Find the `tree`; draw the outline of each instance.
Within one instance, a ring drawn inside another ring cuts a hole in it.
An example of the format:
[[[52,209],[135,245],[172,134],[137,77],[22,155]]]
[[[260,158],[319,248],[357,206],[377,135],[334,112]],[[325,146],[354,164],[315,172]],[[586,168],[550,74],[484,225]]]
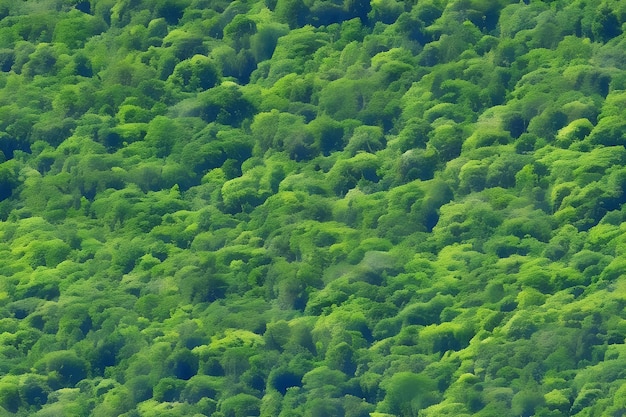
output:
[[[344,0],[343,3],[344,10],[347,12],[348,16],[353,17],[359,18],[362,24],[366,24],[368,21],[368,15],[372,8],[370,1],[364,0]]]
[[[56,374],[60,379],[61,386],[75,386],[78,382],[87,377],[89,368],[86,360],[79,358],[75,352],[71,350],[60,350],[49,353],[36,364],[36,366],[47,372]]]
[[[199,402],[204,398],[215,398],[220,389],[222,389],[222,382],[220,378],[206,375],[195,375],[189,379],[184,389],[181,394],[181,400],[187,402],[194,404]]]
[[[449,161],[459,156],[460,155],[463,142],[465,135],[464,129],[459,125],[452,123],[447,124],[442,124],[433,129],[429,134],[429,139],[428,144],[436,150],[443,161]]]
[[[383,23],[390,24],[394,23],[399,16],[404,12],[404,5],[400,2],[393,0],[376,0],[371,3],[371,10],[368,14],[368,20],[377,21],[382,21]]]
[[[235,50],[239,51],[242,49],[249,49],[251,36],[257,32],[257,27],[255,22],[243,14],[238,14],[224,28],[224,35],[234,46]]]
[[[255,147],[259,149],[259,153],[263,154],[273,146],[275,136],[276,136],[281,115],[279,111],[274,109],[270,112],[261,112],[256,114],[250,126],[252,133],[256,139],[256,145]],[[296,117],[296,120],[300,121],[302,120]]]
[[[309,9],[309,17],[308,21],[316,26],[326,26],[334,23],[338,23],[347,18],[347,14],[342,6],[341,2],[321,1],[315,1]]]
[[[249,210],[263,203],[269,194],[267,190],[262,190],[259,185],[260,178],[256,175],[260,174],[261,169],[255,169],[247,172],[242,176],[225,182],[221,188],[221,194],[226,212],[235,213]]]
[[[12,195],[14,189],[18,186],[19,182],[18,173],[18,165],[17,161],[10,161],[4,162],[4,161],[0,163],[0,201],[4,200],[8,198]]]
[[[52,36],[53,41],[64,43],[71,49],[78,49],[84,46],[84,44],[90,37],[106,31],[106,23],[100,18],[76,10],[72,10],[62,19],[56,24]]]
[[[61,262],[65,260],[71,249],[66,243],[57,238],[56,238],[45,241],[32,241],[27,247],[25,256],[29,261],[33,267],[44,265],[51,267],[57,266]]]
[[[145,136],[144,141],[153,148],[156,156],[159,157],[164,157],[170,154],[174,146],[179,144],[181,127],[176,121],[164,116],[156,116],[148,125],[147,131]]]
[[[347,375],[353,375],[356,370],[357,363],[354,350],[352,346],[345,342],[341,342],[330,347],[327,351],[325,356],[325,360],[329,367],[329,368],[338,370]]]
[[[321,115],[310,122],[307,126],[307,130],[313,135],[316,145],[324,155],[328,156],[332,151],[341,150],[344,144],[343,139],[344,133],[344,129],[343,125],[327,115]]]
[[[185,381],[175,378],[167,377],[160,380],[154,388],[153,398],[160,402],[176,402],[179,400],[181,393],[186,385]]]
[[[351,158],[339,160],[331,169],[328,173],[328,179],[336,193],[341,194],[345,194],[349,189],[353,188],[362,180],[370,182],[378,182],[379,178],[377,172],[380,165],[380,161],[378,157],[372,154],[363,152],[358,154]]]
[[[327,399],[337,397],[341,394],[343,386],[346,382],[346,375],[340,371],[331,369],[326,366],[320,366],[303,375],[303,386],[306,390],[310,391],[312,396]]]
[[[249,394],[241,393],[221,401],[220,410],[224,415],[226,417],[246,417],[252,415],[258,415],[260,411],[261,400]]]
[[[219,83],[220,79],[219,71],[215,64],[210,58],[203,55],[195,55],[188,59],[184,60],[177,64],[172,75],[168,78],[168,82],[181,89],[181,91],[190,92],[203,91],[214,87]]]
[[[349,152],[350,156],[354,156],[357,152],[362,151],[373,153],[384,148],[386,141],[385,141],[382,128],[375,126],[368,126],[365,125],[356,127],[345,149]]]
[[[197,54],[204,55],[207,53],[206,48],[203,44],[203,39],[201,35],[196,33],[187,31],[182,29],[172,29],[163,39],[163,47],[167,48],[171,48],[173,55],[180,61],[190,58]]]
[[[274,12],[281,23],[287,23],[291,29],[295,29],[304,25],[308,12],[308,10],[305,4],[302,0],[277,0]]]
[[[343,78],[328,83],[320,93],[319,98],[319,108],[327,115],[336,120],[357,119],[360,111],[365,108],[373,91],[369,82],[365,79],[356,80]]]
[[[622,33],[621,27],[621,23],[618,19],[613,10],[612,10],[606,5],[604,5],[597,9],[592,23],[591,28],[594,39],[602,42],[606,42],[618,36]]]
[[[214,121],[221,124],[236,126],[240,125],[243,121],[253,115],[255,108],[252,102],[246,97],[242,93],[240,88],[234,84],[228,84],[220,85],[198,95],[201,108],[200,110],[202,119],[209,123]]]
[[[16,413],[19,409],[22,404],[19,393],[17,384],[13,384],[8,382],[0,382],[0,406],[11,413]]]
[[[157,15],[165,20],[168,24],[172,25],[176,25],[183,16],[185,10],[190,4],[189,0],[159,0],[156,4],[156,9]]]
[[[274,369],[270,372],[268,379],[268,385],[279,392],[284,395],[290,387],[300,387],[302,384],[302,378],[303,374],[297,373],[295,371],[289,370],[289,368],[285,366],[281,366]]]
[[[19,37],[20,38],[30,42],[42,42],[44,43],[51,42],[52,35],[54,30],[54,26],[59,22],[59,14],[48,11],[44,10],[34,11],[31,13],[24,14],[12,22]]]
[[[523,390],[519,392],[513,397],[512,402],[512,411],[517,415],[524,417],[529,417],[535,414],[535,410],[544,403],[544,399],[542,395],[535,390]]]
[[[414,148],[424,148],[428,140],[428,134],[432,128],[431,125],[422,118],[413,117],[407,120],[402,129],[393,143],[393,147],[398,146],[401,152],[405,152]]]
[[[417,416],[420,410],[428,406],[433,399],[433,392],[435,389],[435,383],[425,375],[408,372],[400,372],[395,374],[384,382],[383,387],[385,391],[384,401],[380,405],[381,411],[388,412],[404,417],[413,417]]]
[[[342,411],[341,405],[339,399],[330,399],[314,398],[306,402],[305,407],[305,411],[303,415],[307,417],[332,416],[341,415]]]
[[[188,349],[180,349],[173,352],[167,360],[166,363],[166,367],[171,374],[182,380],[188,380],[198,372],[199,361],[197,356]]]
[[[151,377],[147,375],[140,375],[128,380],[127,380],[125,384],[128,388],[130,392],[134,403],[139,403],[150,399],[153,395],[153,387],[154,383]]]
[[[593,144],[600,144],[606,146],[617,146],[626,144],[624,140],[626,133],[626,125],[619,116],[608,116],[603,118],[602,118],[588,136],[588,140]]]
[[[426,150],[420,149],[411,149],[403,153],[400,158],[396,169],[399,180],[402,183],[406,183],[417,179],[424,180],[432,179],[438,165],[438,156],[435,150],[431,148]]]
[[[250,49],[252,54],[257,62],[261,62],[271,58],[280,37],[285,35],[288,33],[288,29],[287,25],[282,25],[274,23],[266,23],[257,27],[257,32],[250,37]]]
[[[459,190],[463,193],[475,192],[480,191],[485,188],[489,162],[484,160],[480,161],[476,160],[470,160],[461,167],[459,174]]]
[[[558,146],[566,148],[575,142],[583,140],[593,129],[593,125],[586,117],[581,119],[576,119],[558,131],[555,139]]]
[[[50,44],[39,44],[33,52],[29,55],[29,59],[22,68],[22,74],[27,77],[31,78],[37,75],[56,75],[56,70],[58,69],[57,62],[62,48],[56,47]]]
[[[15,52],[11,49],[6,48],[2,48],[0,51],[0,70],[3,72],[9,72],[15,61]]]

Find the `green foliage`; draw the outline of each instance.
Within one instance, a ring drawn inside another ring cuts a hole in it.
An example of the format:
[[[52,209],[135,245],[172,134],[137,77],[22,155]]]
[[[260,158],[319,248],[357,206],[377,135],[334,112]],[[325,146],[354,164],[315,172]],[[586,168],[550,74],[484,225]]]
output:
[[[374,153],[384,148],[385,142],[382,129],[378,127],[370,126],[359,126],[354,131],[352,136],[349,140],[345,150],[349,152],[351,156],[353,156],[360,151]]]
[[[306,6],[302,0],[276,0],[274,10],[278,20],[282,23],[287,23],[291,29],[299,27],[304,24],[308,10]]]
[[[19,389],[20,396],[27,405],[38,407],[47,403],[50,392],[50,387],[48,386],[46,378],[34,375],[27,375],[20,384]],[[4,408],[8,408],[5,405]]]
[[[424,375],[416,374],[409,372],[399,372],[387,380],[383,387],[386,393],[382,406],[384,410],[400,416],[417,416],[420,410],[427,407],[433,399],[432,394],[435,388],[433,381]]]
[[[223,28],[224,36],[232,41],[236,50],[246,49],[250,47],[250,37],[256,33],[257,29],[256,22],[244,15],[237,15]]]
[[[331,82],[324,88],[320,94],[319,101],[319,107],[327,115],[337,120],[354,119],[358,118],[360,111],[364,110],[365,106],[372,94],[372,90],[366,79],[355,80],[351,79],[342,78]]]
[[[14,161],[3,161],[0,165],[0,201],[8,198],[12,195],[13,191],[19,184],[18,169],[19,165]]]
[[[328,173],[328,179],[336,194],[344,194],[349,190],[361,182],[378,182],[379,178],[377,172],[380,163],[378,157],[374,154],[362,152],[351,158],[339,160]]]
[[[180,349],[182,350],[174,351],[165,364],[166,367],[177,379],[188,380],[196,374],[198,370],[198,358],[190,351],[186,349]]]
[[[82,47],[87,40],[92,36],[99,34],[106,30],[106,23],[100,18],[76,10],[72,10],[66,17],[56,24],[52,37],[53,41],[64,43],[73,49]]]
[[[200,94],[198,98],[200,102],[200,117],[207,122],[216,122],[222,124],[236,126],[241,124],[241,122],[252,115],[254,110],[254,105],[242,94],[240,89],[235,84],[223,84]]]
[[[178,400],[185,385],[185,382],[181,380],[169,377],[160,380],[154,388],[153,398],[160,402],[175,402]]]
[[[214,87],[219,83],[220,75],[215,65],[208,57],[201,55],[194,55],[194,56],[177,64],[168,80],[172,85],[178,88],[182,91],[188,92],[203,91]]]
[[[63,386],[73,386],[88,376],[88,364],[85,360],[78,357],[74,351],[68,350],[62,350],[48,353],[39,363],[39,367],[46,372],[51,373],[59,378],[59,383]]]
[[[260,408],[261,400],[249,394],[240,393],[223,401],[220,406],[220,411],[227,417],[245,417],[251,415],[258,415]]]
[[[174,121],[164,116],[156,116],[149,124],[144,140],[150,146],[155,149],[155,153],[157,157],[163,157],[168,155],[180,139],[177,135],[182,127]]]
[[[0,385],[0,405],[7,411],[14,413],[18,411],[21,405],[21,400],[19,395],[18,388],[16,385],[6,382],[2,382]]]
[[[0,414],[128,416],[495,416],[619,415],[623,413],[624,323],[624,203],[626,199],[624,135],[624,6],[617,2],[395,1],[319,0],[213,1],[202,0],[42,1],[0,3],[0,357]]]

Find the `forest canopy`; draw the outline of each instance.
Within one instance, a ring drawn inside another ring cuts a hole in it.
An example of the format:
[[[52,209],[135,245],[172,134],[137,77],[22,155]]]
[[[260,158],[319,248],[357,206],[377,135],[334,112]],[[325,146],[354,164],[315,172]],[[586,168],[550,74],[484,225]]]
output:
[[[234,0],[0,0],[0,416],[237,417],[620,416],[626,414],[626,263],[623,250],[626,213],[626,62],[624,58],[626,9],[622,1],[553,0]]]

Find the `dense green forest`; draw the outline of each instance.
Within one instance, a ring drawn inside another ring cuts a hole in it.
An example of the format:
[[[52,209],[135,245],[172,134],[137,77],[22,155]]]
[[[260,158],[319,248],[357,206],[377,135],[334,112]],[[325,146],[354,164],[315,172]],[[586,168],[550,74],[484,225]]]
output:
[[[0,1],[0,416],[247,417],[626,416],[626,34],[626,2],[616,0],[27,0]]]

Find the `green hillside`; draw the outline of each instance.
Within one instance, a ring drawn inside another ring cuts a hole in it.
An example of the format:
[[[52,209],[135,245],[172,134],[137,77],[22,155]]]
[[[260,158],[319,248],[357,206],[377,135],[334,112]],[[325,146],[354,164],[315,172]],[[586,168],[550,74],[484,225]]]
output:
[[[626,416],[626,99],[626,3],[618,0],[236,0],[0,0],[0,416],[71,417],[411,417]]]

